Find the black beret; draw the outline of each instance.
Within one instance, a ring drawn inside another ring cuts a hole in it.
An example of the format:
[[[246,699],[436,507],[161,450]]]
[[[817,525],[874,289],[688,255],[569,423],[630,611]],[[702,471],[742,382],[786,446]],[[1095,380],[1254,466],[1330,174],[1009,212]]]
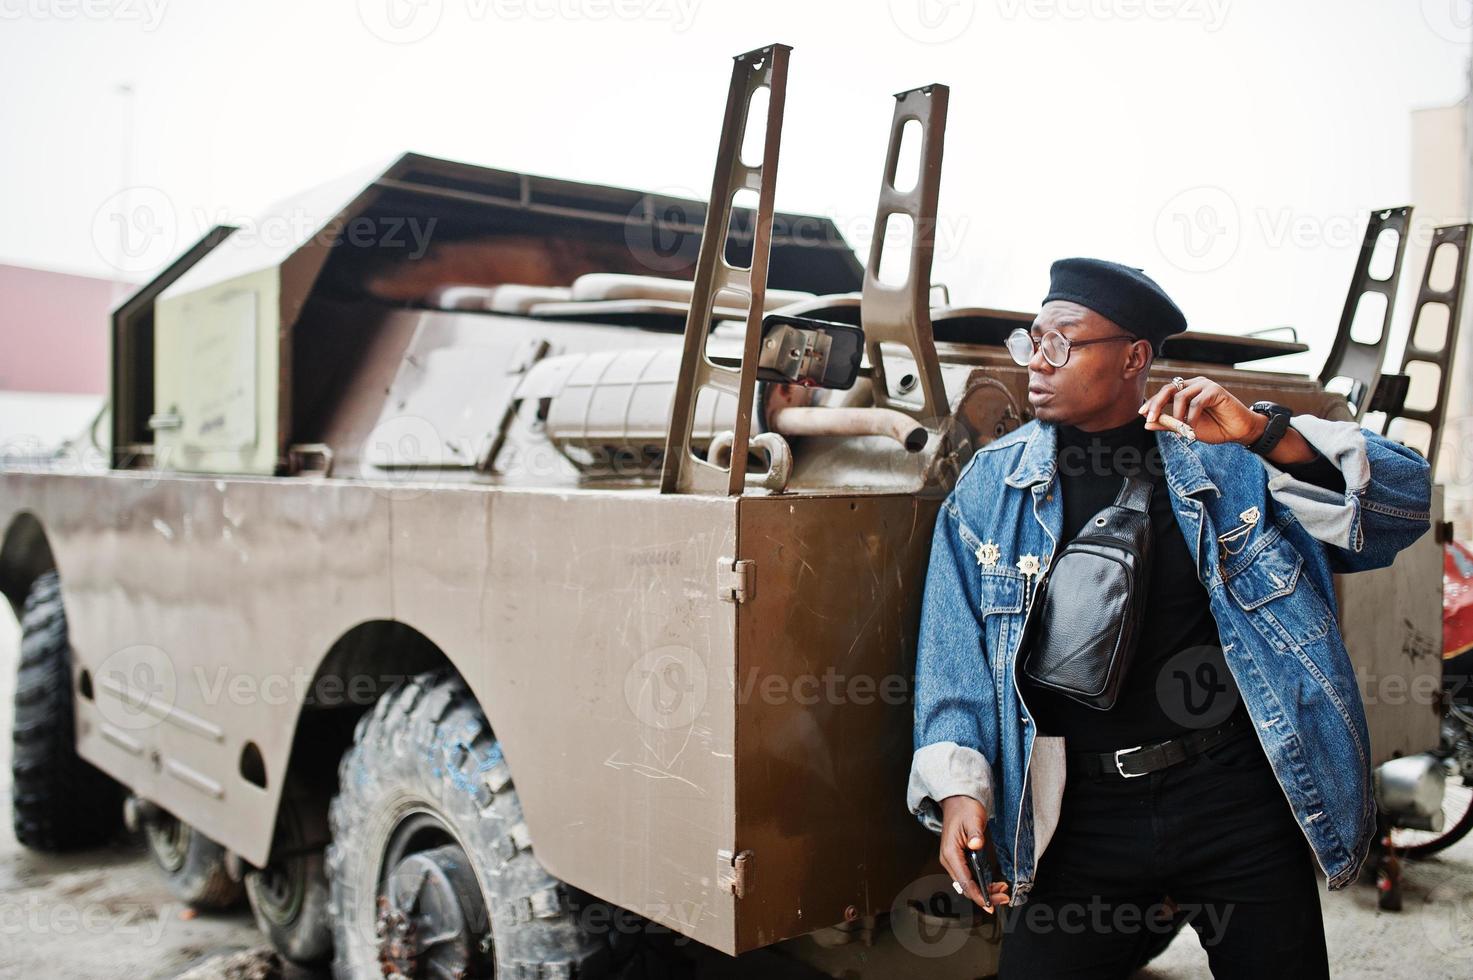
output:
[[[1165,337],[1187,329],[1186,317],[1160,286],[1140,269],[1098,259],[1076,257],[1057,260],[1051,266],[1049,291],[1043,302],[1062,300],[1079,304],[1107,318],[1128,332],[1151,341],[1153,349],[1158,352]]]

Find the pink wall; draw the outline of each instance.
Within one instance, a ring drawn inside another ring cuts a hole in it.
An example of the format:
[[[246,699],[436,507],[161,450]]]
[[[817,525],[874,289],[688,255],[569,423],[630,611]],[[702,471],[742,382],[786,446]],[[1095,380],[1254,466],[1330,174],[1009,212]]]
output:
[[[130,292],[133,287],[108,280],[0,264],[0,391],[105,394],[108,382],[108,315],[112,307]]]

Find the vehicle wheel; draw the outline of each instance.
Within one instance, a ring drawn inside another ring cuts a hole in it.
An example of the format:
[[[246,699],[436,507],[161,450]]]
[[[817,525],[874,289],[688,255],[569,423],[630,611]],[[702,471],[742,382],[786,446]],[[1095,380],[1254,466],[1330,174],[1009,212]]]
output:
[[[429,672],[391,690],[361,721],[339,768],[339,793],[329,810],[332,841],[327,851],[335,934],[335,974],[343,980],[397,973],[405,977],[598,977],[608,971],[608,940],[581,923],[566,886],[543,869],[533,854],[508,769],[484,715],[459,678]]]
[[[1405,857],[1417,860],[1424,859],[1444,850],[1466,837],[1473,829],[1473,709],[1452,703],[1443,717],[1438,755],[1442,757],[1446,772],[1446,781],[1443,805],[1444,829],[1439,832],[1418,831],[1405,828],[1394,828],[1391,833],[1393,843],[1397,851]]]
[[[21,644],[14,703],[12,775],[13,829],[18,842],[40,851],[60,852],[100,846],[118,835],[122,827],[122,786],[82,759],[76,753],[71,652],[57,574],[53,571],[42,574],[32,586],[23,606]]]
[[[325,870],[325,846],[328,839],[326,807],[315,805],[315,801],[283,797],[278,815],[275,847],[278,855],[266,869],[246,871],[244,885],[258,927],[282,956],[295,963],[308,966],[324,963],[331,957],[333,942],[330,896]]]
[[[142,819],[144,837],[151,855],[164,874],[171,893],[192,908],[208,911],[229,909],[239,904],[243,891],[241,883],[232,879],[226,868],[224,849],[188,824],[158,807],[150,807]]]

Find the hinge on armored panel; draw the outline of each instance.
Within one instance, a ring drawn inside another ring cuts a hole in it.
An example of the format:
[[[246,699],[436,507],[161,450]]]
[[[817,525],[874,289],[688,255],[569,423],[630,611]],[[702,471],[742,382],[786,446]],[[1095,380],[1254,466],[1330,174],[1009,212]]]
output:
[[[1400,367],[1397,372],[1400,379],[1400,398],[1385,406],[1386,416],[1381,432],[1389,434],[1392,420],[1398,418],[1424,423],[1428,429],[1427,458],[1435,474],[1440,437],[1451,378],[1451,369],[1461,322],[1464,285],[1468,268],[1468,245],[1473,223],[1437,227],[1428,253]],[[1405,396],[1410,379],[1406,370],[1413,364],[1431,365],[1437,371],[1436,396],[1428,408],[1408,408],[1405,404]],[[1451,249],[1454,255],[1451,278],[1446,288],[1440,289],[1433,285],[1434,268],[1438,254],[1444,248]],[[1435,328],[1423,325],[1423,317],[1440,309],[1446,318],[1440,346],[1424,345],[1418,340],[1429,340],[1436,336]],[[1379,407],[1373,398],[1371,411]]]
[[[734,855],[729,851],[721,849],[718,853],[718,886],[721,890],[738,898],[744,897],[747,890],[749,869],[753,851],[744,850]]]
[[[930,313],[931,274],[949,89],[946,85],[934,84],[897,94],[870,249],[863,282],[860,316],[876,406],[904,411],[934,429],[942,426],[950,412],[935,349]],[[913,234],[903,285],[887,285],[878,278],[890,220],[897,213],[910,216]],[[904,345],[913,357],[923,392],[920,403],[892,397],[886,381],[881,343]],[[919,123],[919,163],[915,185],[903,191],[895,187],[896,171],[907,121]]]
[[[718,595],[721,600],[740,604],[754,597],[755,590],[755,563],[751,560],[738,560],[723,555],[718,561],[718,578],[717,587]]]
[[[766,290],[776,180],[790,46],[774,44],[735,57],[685,331],[682,360],[673,398],[661,474],[661,492],[740,495],[744,488],[758,356]],[[697,456],[690,447],[698,397],[706,389],[732,396],[736,401],[729,469]],[[716,365],[705,352],[717,293],[725,288],[748,297],[745,341],[739,367]],[[758,200],[753,221],[751,263],[745,270],[727,263],[725,251],[735,195],[742,190],[757,192]],[[768,99],[761,163],[755,167],[741,159],[753,95],[765,87]]]
[[[1384,357],[1406,242],[1412,207],[1406,206],[1371,213],[1331,352],[1319,376],[1320,385],[1327,386],[1334,378],[1344,378],[1352,385],[1347,397],[1354,409],[1354,417],[1358,422],[1367,411],[1371,395],[1376,389]],[[1385,308],[1379,333],[1375,342],[1360,341],[1350,335],[1363,297],[1378,292],[1385,297]],[[1388,229],[1396,231],[1397,237],[1393,266],[1388,276],[1381,280],[1370,275],[1370,264],[1381,234]]]

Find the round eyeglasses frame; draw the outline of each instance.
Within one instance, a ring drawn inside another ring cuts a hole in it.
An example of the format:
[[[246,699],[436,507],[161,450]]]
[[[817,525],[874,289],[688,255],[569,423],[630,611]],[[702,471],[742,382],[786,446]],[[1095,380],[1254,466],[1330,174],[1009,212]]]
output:
[[[1072,349],[1102,343],[1118,341],[1136,341],[1144,338],[1124,334],[1107,337],[1078,340],[1071,340],[1056,330],[1046,330],[1040,339],[1035,339],[1029,330],[1018,327],[1007,336],[1006,346],[1014,361],[1021,366],[1027,366],[1035,353],[1042,348],[1045,361],[1053,367],[1063,367],[1067,362]],[[1062,355],[1058,355],[1058,349],[1062,349]],[[1051,348],[1057,359],[1051,355]]]

